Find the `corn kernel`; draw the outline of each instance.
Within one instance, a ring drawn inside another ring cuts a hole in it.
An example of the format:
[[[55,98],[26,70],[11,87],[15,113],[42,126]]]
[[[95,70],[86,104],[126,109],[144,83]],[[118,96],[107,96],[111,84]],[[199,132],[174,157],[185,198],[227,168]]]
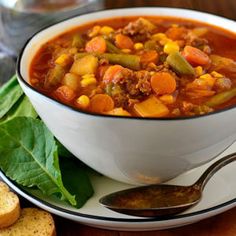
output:
[[[144,46],[143,43],[135,43],[134,46],[135,51],[136,50],[140,50],[143,49]]]
[[[207,79],[212,76],[208,73],[207,73],[202,75],[198,78],[205,79]]]
[[[178,24],[172,24],[171,27],[176,28],[180,27],[179,26]]]
[[[76,54],[78,51],[79,50],[75,47],[73,47],[69,49],[69,53],[72,54]]]
[[[198,66],[194,68],[196,76],[197,77],[201,76],[202,74],[203,76],[203,68],[200,66]]]
[[[76,103],[79,107],[83,108],[87,108],[89,106],[90,102],[90,101],[89,97],[85,95],[81,95],[78,99],[77,97]]]
[[[212,71],[211,74],[213,77],[218,78],[222,78],[225,77],[221,74],[215,71]]]
[[[149,71],[151,72],[149,73],[151,76],[155,74],[157,72],[153,71]]]
[[[82,79],[93,78],[95,78],[95,75],[93,74],[86,74],[82,76]]]
[[[81,85],[82,87],[86,87],[90,85],[96,84],[96,82],[97,82],[95,78],[88,78],[81,80]]]
[[[153,37],[150,37],[154,40],[155,40],[159,41],[167,38],[167,36],[163,33],[157,33],[151,36]]]
[[[211,76],[211,75],[207,73],[207,74],[202,75],[198,78],[200,78],[200,80],[202,80],[207,83],[207,85],[212,87],[214,84],[216,80],[217,79]]]
[[[71,60],[71,58],[69,54],[61,54],[55,61],[56,64],[63,66],[65,66],[69,64]]]
[[[168,54],[176,52],[178,52],[180,48],[179,49],[179,45],[175,42],[169,42],[165,44],[164,47],[163,51]]]
[[[173,104],[175,101],[175,99],[173,95],[164,95],[158,98],[165,104]]]
[[[90,32],[89,31],[88,35],[90,38],[97,36],[99,34],[101,27],[97,25],[98,26],[94,26]]]
[[[96,82],[97,82],[95,77],[94,74],[87,74],[83,76],[82,77],[82,81],[81,79],[80,83],[82,87],[87,87],[87,86],[96,84]]]
[[[131,50],[129,49],[123,49],[121,50],[123,53],[127,53],[127,54],[131,53]]]
[[[108,35],[113,32],[114,32],[114,29],[111,27],[107,26],[103,26],[100,30],[100,32],[99,30],[100,34],[104,35]]]

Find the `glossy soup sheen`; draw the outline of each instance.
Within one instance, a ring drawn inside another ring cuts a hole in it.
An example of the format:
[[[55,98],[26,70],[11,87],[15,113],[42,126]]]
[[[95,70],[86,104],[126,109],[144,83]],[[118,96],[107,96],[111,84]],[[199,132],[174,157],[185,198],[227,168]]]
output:
[[[162,17],[147,17],[127,17],[104,20],[87,24],[70,30],[54,38],[42,46],[32,61],[30,69],[30,83],[39,91],[61,102],[77,109],[93,113],[122,116],[155,117],[184,117],[207,114],[217,110],[235,106],[236,100],[236,35],[223,29],[198,22],[182,19]]]

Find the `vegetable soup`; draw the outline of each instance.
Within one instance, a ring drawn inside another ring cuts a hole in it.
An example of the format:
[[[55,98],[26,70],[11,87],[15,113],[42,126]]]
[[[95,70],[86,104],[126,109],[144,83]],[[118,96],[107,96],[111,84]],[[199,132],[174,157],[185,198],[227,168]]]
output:
[[[39,91],[69,106],[92,113],[120,116],[151,117],[186,117],[210,113],[217,110],[235,106],[236,100],[236,35],[223,29],[202,23],[188,20],[166,17],[123,17],[93,22],[68,31],[54,38],[42,46],[32,61],[30,69],[30,83]]]

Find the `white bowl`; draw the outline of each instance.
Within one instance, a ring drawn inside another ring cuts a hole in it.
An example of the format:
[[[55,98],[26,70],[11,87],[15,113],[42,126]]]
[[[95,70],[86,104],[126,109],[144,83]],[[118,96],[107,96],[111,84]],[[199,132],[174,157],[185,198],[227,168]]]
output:
[[[17,74],[20,85],[32,103],[39,115],[51,131],[61,143],[65,145],[72,153],[89,166],[101,173],[116,180],[134,184],[153,183],[167,180],[211,160],[233,143],[236,138],[236,108],[233,108],[208,115],[181,119],[182,118],[172,119],[160,118],[152,119],[138,118],[116,117],[90,114],[75,110],[52,99],[46,96],[41,94],[29,85],[29,68],[33,57],[42,44],[71,28],[99,19],[122,16],[133,16],[146,15],[183,17],[190,19],[198,20],[236,32],[236,23],[227,19],[209,14],[188,10],[168,8],[133,8],[131,9],[120,9],[97,12],[76,17],[62,22],[52,26],[38,33],[29,40],[19,56]]]

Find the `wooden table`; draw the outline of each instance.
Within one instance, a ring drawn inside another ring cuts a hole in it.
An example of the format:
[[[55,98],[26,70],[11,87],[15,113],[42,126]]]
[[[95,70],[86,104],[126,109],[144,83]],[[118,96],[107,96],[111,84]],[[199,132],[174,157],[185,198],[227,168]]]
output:
[[[82,225],[60,218],[56,218],[57,226],[57,230],[58,236],[236,236],[236,208],[233,209],[221,214],[191,225],[173,229],[159,231],[131,232],[112,231],[94,228]]]
[[[216,216],[191,225],[175,229],[165,230],[161,231],[143,232],[122,232],[98,229],[86,226],[79,224],[73,222],[59,217],[55,217],[57,226],[57,232],[59,236],[86,236],[84,235],[91,236],[132,236],[136,235],[141,236],[186,236],[184,235],[193,236],[220,236],[222,235],[227,236],[231,236],[236,235],[236,207],[222,214]],[[149,6],[172,7],[176,7],[192,9],[213,13],[219,15],[236,20],[236,0],[158,0],[154,1],[148,0],[104,0],[104,9],[109,8],[134,7],[137,6]]]

